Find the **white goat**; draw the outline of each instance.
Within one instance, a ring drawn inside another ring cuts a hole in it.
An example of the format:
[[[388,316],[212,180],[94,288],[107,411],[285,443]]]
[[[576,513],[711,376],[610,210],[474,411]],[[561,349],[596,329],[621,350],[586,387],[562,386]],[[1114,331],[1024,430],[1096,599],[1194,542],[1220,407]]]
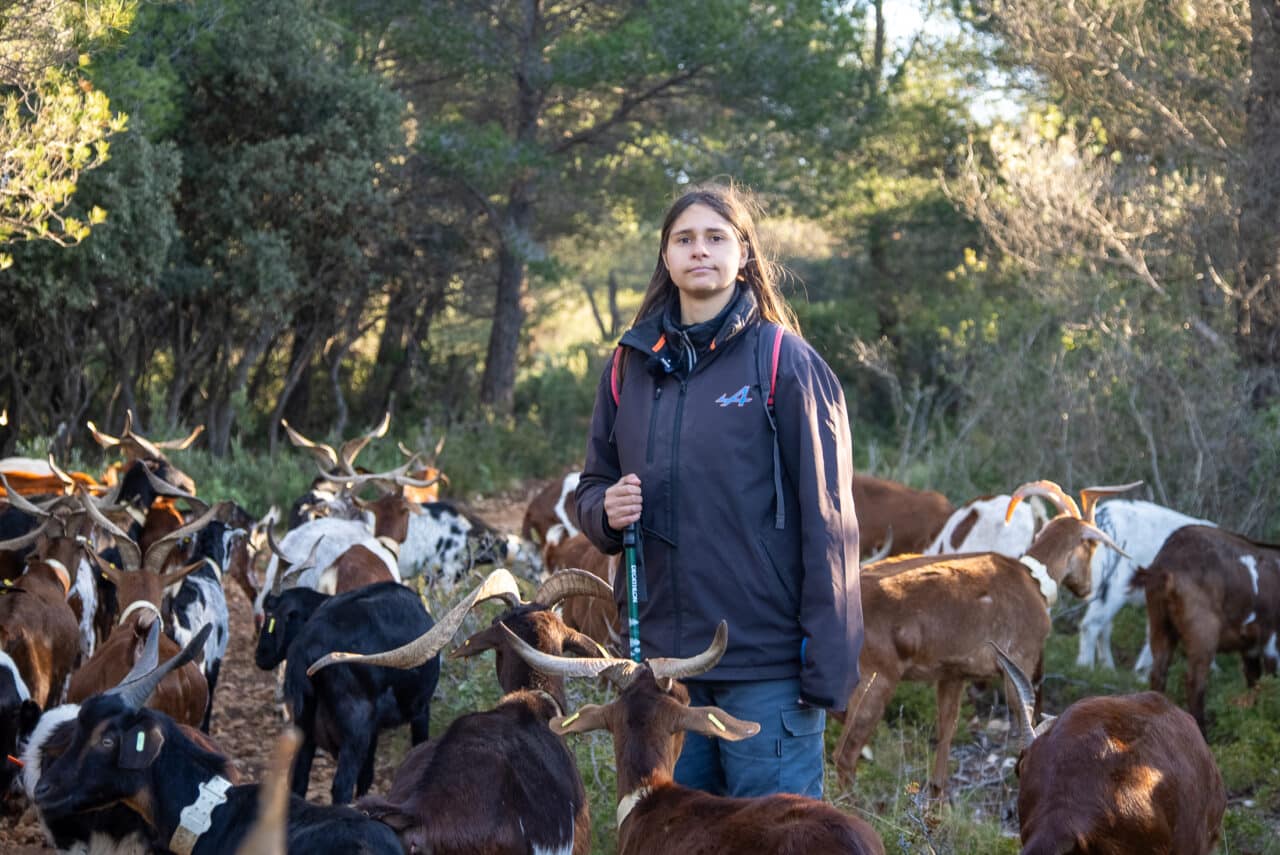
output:
[[[1130,584],[1137,567],[1148,566],[1172,532],[1186,525],[1203,525],[1216,527],[1215,523],[1191,517],[1148,501],[1112,499],[1101,504],[1097,510],[1095,524],[1118,544],[1129,556],[1123,556],[1112,550],[1097,550],[1091,562],[1091,596],[1080,627],[1080,643],[1077,665],[1092,668],[1096,660],[1107,668],[1116,669],[1110,642],[1112,620],[1126,602],[1145,608],[1144,591],[1130,592]],[[1152,666],[1149,633],[1135,666],[1135,671],[1146,671]]]

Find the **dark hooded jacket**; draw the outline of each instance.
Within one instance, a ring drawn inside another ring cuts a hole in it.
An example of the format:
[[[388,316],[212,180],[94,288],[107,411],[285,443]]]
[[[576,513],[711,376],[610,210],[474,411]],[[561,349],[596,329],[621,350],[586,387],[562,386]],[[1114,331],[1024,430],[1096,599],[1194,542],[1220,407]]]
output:
[[[857,664],[863,633],[859,583],[859,537],[853,503],[851,440],[842,388],[830,368],[799,335],[784,334],[776,377],[775,416],[781,463],[781,491],[775,488],[774,437],[767,415],[768,357],[762,362],[757,348],[773,348],[773,328],[761,323],[753,295],[742,288],[706,346],[696,346],[671,320],[671,309],[642,320],[624,335],[618,355],[625,361],[615,406],[613,360],[606,366],[598,389],[584,469],[576,495],[578,514],[587,538],[609,555],[622,551],[622,537],[604,518],[604,491],[627,472],[641,478],[644,601],[638,606],[642,649],[645,658],[691,656],[707,648],[721,619],[729,621],[729,647],[719,665],[701,679],[730,681],[801,678],[801,699],[816,706],[842,710],[858,680]],[[621,567],[613,586],[625,617],[625,581]],[[781,492],[784,506],[779,529],[776,497]]]

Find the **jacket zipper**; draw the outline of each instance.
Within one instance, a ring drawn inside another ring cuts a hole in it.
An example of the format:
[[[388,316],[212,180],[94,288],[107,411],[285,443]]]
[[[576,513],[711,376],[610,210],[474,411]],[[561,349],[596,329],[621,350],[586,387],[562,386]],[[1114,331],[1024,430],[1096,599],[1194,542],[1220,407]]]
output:
[[[669,481],[672,500],[669,504],[669,529],[674,544],[679,545],[678,519],[680,510],[674,506],[678,496],[679,451],[683,410],[687,389],[687,379],[680,381],[680,388],[674,421]],[[682,656],[682,641],[683,637],[682,620],[683,607],[679,582],[679,576],[674,565],[674,549],[667,550],[668,574],[672,581],[675,618],[675,657]]]

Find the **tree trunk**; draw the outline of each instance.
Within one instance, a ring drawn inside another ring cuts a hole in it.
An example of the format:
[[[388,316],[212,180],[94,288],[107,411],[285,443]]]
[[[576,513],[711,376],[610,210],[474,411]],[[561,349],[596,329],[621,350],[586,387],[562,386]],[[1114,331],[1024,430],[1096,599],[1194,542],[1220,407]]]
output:
[[[1242,290],[1246,296],[1241,309],[1240,336],[1249,361],[1258,366],[1275,367],[1280,361],[1280,196],[1280,0],[1251,0],[1251,77],[1247,105],[1245,177],[1239,224],[1242,265]]]
[[[296,338],[294,352],[297,358],[292,364],[277,403],[273,410],[269,423],[269,456],[274,457],[278,441],[280,420],[284,414],[285,409],[300,381],[311,364],[312,358],[319,344],[320,332],[314,326],[309,335],[299,344]]]
[[[513,194],[504,226],[499,253],[499,277],[493,318],[480,394],[481,403],[490,407],[499,415],[510,415],[514,406],[514,388],[521,329],[527,314],[524,304],[527,290],[527,274],[526,259],[532,242],[530,236],[531,207],[520,192]]]

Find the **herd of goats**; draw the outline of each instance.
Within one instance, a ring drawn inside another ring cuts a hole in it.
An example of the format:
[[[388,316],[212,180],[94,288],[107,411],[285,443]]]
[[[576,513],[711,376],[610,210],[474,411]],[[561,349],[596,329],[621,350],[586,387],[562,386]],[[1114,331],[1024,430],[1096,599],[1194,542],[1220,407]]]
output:
[[[123,456],[101,479],[25,457],[0,460],[0,790],[8,816],[34,810],[50,846],[75,853],[588,853],[592,837],[586,792],[566,735],[608,729],[615,749],[618,807],[615,822],[620,853],[884,853],[883,843],[867,821],[823,802],[789,794],[743,800],[709,795],[675,785],[671,773],[688,730],[725,740],[749,739],[760,727],[714,708],[692,708],[681,682],[716,666],[731,628],[722,623],[710,648],[695,657],[634,662],[620,656],[613,562],[578,533],[572,501],[577,472],[555,481],[531,501],[520,534],[501,532],[439,497],[435,457],[410,452],[400,468],[370,474],[355,467],[356,457],[389,423],[334,448],[287,429],[292,442],[314,457],[320,474],[289,514],[286,533],[277,541],[278,511],[258,519],[230,501],[208,503],[167,455],[196,439],[155,442],[134,431],[130,417],[118,437],[88,426],[99,443]],[[1280,551],[1150,502],[1116,497],[1139,485],[1082,489],[1079,503],[1050,480],[954,507],[940,494],[859,476],[853,491],[866,555],[861,576],[865,631],[860,684],[849,700],[833,761],[848,783],[900,681],[936,684],[937,750],[930,794],[943,798],[964,683],[1003,680],[1020,740],[1018,810],[1024,853],[1210,853],[1218,843],[1225,806],[1223,781],[1205,741],[1205,689],[1215,653],[1240,652],[1250,686],[1280,661]],[[278,697],[291,721],[263,784],[246,783],[208,732],[219,671],[230,633],[226,588],[235,583],[253,604],[257,667],[276,672]],[[1080,664],[1113,666],[1109,624],[1124,602],[1146,603],[1149,642],[1140,659],[1153,692],[1081,699],[1056,716],[1040,716],[1039,687],[1051,610],[1063,586],[1089,603],[1081,627]],[[492,709],[464,714],[431,739],[428,718],[444,651],[476,604],[497,599],[504,611],[447,655],[458,659],[493,650],[502,697]],[[408,724],[412,743],[385,795],[370,795],[379,732]],[[611,703],[569,709],[564,683],[569,677],[605,678],[617,691]],[[317,748],[336,759],[331,806],[304,801]],[[443,596],[473,584],[480,565],[496,567],[437,621],[424,607],[422,585]],[[1182,644],[1188,714],[1163,694],[1172,653]],[[523,576],[530,602],[507,567]]]

